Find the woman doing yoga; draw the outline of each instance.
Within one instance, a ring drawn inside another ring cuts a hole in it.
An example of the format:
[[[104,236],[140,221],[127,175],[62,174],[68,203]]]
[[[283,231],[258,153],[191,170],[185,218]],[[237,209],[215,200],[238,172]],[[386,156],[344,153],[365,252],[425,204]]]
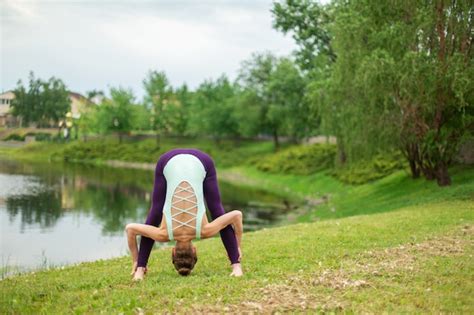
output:
[[[205,153],[195,149],[175,149],[162,154],[156,166],[152,201],[152,205],[145,224],[131,223],[126,226],[127,239],[132,259],[132,274],[135,280],[142,280],[147,270],[146,266],[154,241],[165,242],[176,240],[176,244],[172,251],[172,261],[177,271],[182,275],[188,275],[197,261],[196,250],[191,241],[195,239],[214,237],[219,231],[233,269],[230,276],[242,276],[242,271],[240,263],[241,253],[240,247],[243,230],[242,213],[237,210],[225,213],[221,203],[217,180],[216,171],[212,159]],[[213,221],[208,223],[204,201],[211,214]],[[138,251],[136,237],[141,234],[140,247]]]

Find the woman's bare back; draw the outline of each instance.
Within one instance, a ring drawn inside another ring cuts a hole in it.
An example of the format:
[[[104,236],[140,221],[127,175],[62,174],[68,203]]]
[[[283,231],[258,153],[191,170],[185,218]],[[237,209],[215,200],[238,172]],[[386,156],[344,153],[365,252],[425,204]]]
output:
[[[174,237],[180,239],[184,237],[194,239],[196,236],[196,226],[197,220],[202,219],[202,228],[209,223],[205,214],[201,218],[197,218],[198,209],[197,204],[197,200],[193,187],[186,181],[181,181],[178,185],[173,193],[171,207],[172,225]],[[161,227],[166,230],[167,229],[166,218],[163,216]]]

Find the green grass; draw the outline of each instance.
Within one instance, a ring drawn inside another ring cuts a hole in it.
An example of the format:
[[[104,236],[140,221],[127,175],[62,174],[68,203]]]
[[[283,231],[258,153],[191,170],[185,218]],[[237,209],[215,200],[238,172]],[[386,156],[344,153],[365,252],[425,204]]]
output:
[[[257,186],[262,189],[285,195],[289,198],[305,199],[309,200],[308,211],[298,219],[301,223],[321,219],[340,218],[354,215],[378,213],[395,210],[407,206],[449,200],[474,200],[474,166],[455,166],[450,169],[453,185],[446,187],[440,188],[435,181],[428,181],[423,178],[413,180],[406,171],[399,171],[382,179],[366,184],[355,186],[344,184],[323,171],[307,176],[275,174],[264,173],[248,166],[242,166],[221,170],[219,174],[222,178],[242,185]],[[323,203],[316,206],[310,204],[312,199]],[[322,197],[327,197],[327,201],[322,201]]]
[[[255,187],[256,186],[275,193],[285,195],[291,198],[301,199],[308,198],[319,198],[327,194],[335,193],[343,190],[348,186],[338,181],[333,177],[324,172],[320,172],[305,176],[288,174],[271,174],[260,171],[251,166],[237,166],[235,167],[220,169],[218,172],[219,178],[227,180],[243,186]]]
[[[171,311],[199,310],[203,311],[242,310],[254,307],[263,310],[295,310],[304,307],[286,303],[305,295],[307,303],[321,301],[321,305],[312,305],[319,309],[378,313],[383,311],[408,312],[474,312],[472,301],[473,288],[471,280],[473,273],[472,225],[474,218],[474,204],[470,201],[448,201],[439,203],[412,206],[388,213],[358,216],[312,223],[305,223],[247,233],[243,242],[245,276],[239,279],[229,278],[229,267],[219,238],[198,242],[199,261],[190,277],[179,277],[172,267],[169,249],[153,251],[149,266],[150,270],[145,281],[141,283],[132,283],[129,274],[130,261],[128,257],[80,264],[60,270],[50,270],[17,276],[0,282],[1,295],[0,313],[93,313],[101,311],[108,313],[133,313],[140,309],[148,313]],[[400,245],[425,244],[429,239],[455,233],[462,252],[441,256],[419,250],[413,253],[412,269],[401,264],[394,269],[378,268],[377,274],[363,266],[376,266],[384,261],[384,254],[390,259],[401,255],[386,254]],[[273,293],[292,292],[294,287],[295,296],[281,295],[281,306],[272,304],[268,297]],[[340,283],[358,283],[365,285],[341,287]],[[471,226],[470,233],[460,234],[461,228]]]

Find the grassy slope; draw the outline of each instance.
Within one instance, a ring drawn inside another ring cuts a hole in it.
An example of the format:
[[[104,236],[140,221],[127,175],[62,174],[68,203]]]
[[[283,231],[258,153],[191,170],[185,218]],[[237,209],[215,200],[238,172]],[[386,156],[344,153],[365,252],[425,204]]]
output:
[[[453,182],[452,186],[441,188],[433,181],[428,181],[423,178],[412,180],[405,171],[399,171],[378,181],[358,186],[345,185],[323,172],[318,173],[308,176],[269,174],[258,171],[251,167],[236,167],[219,171],[222,178],[244,185],[257,186],[266,190],[285,194],[290,197],[308,198],[317,199],[327,195],[330,201],[315,207],[310,205],[310,211],[299,218],[301,222],[313,221],[319,219],[340,218],[355,215],[376,213],[389,211],[412,205],[449,200],[474,200],[474,166],[457,166],[450,169]]]
[[[151,312],[167,310],[181,311],[186,309],[222,311],[226,307],[231,311],[241,310],[268,311],[298,309],[309,307],[329,310],[376,311],[473,312],[473,285],[469,280],[473,277],[473,233],[460,233],[462,227],[473,225],[474,214],[472,170],[454,170],[454,186],[449,188],[437,188],[435,184],[423,181],[411,181],[402,173],[395,174],[381,181],[357,187],[338,186],[320,173],[308,178],[277,175],[265,176],[251,169],[242,169],[251,178],[246,184],[286,186],[289,191],[301,189],[305,193],[326,193],[334,189],[332,201],[339,208],[334,212],[328,211],[328,215],[354,215],[354,209],[371,214],[300,224],[248,233],[244,237],[244,267],[247,275],[240,279],[230,278],[224,250],[219,239],[201,241],[197,245],[200,258],[193,275],[187,278],[178,277],[170,262],[170,249],[154,251],[150,261],[150,271],[144,283],[132,283],[128,275],[130,262],[128,257],[82,264],[78,266],[23,275],[0,282],[1,298],[0,313],[30,313],[34,312],[55,313],[71,309],[80,313],[104,310],[108,313],[144,311]],[[449,239],[437,247],[428,244],[425,239],[445,234],[458,233],[458,239]],[[404,248],[421,244],[413,250],[397,252],[399,244],[405,244]],[[400,257],[408,257],[389,268],[383,265]],[[235,170],[221,172],[224,177],[237,177]],[[458,251],[450,251],[455,246],[460,247]],[[278,303],[271,297],[276,295]],[[321,183],[313,182],[319,178]]]

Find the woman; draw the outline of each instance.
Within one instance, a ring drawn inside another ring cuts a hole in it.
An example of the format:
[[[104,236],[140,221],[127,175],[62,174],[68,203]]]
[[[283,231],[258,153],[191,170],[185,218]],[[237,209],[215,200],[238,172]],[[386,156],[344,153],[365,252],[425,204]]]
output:
[[[147,270],[146,266],[154,241],[167,242],[176,239],[176,244],[172,251],[172,261],[179,274],[188,276],[197,261],[196,248],[191,244],[192,239],[208,238],[214,236],[219,231],[232,266],[231,276],[239,276],[243,274],[240,263],[241,253],[240,246],[243,229],[241,212],[236,210],[226,213],[222,206],[217,181],[216,171],[212,159],[205,153],[195,149],[174,149],[163,154],[156,165],[154,186],[152,200],[152,205],[145,224],[131,223],[126,226],[127,237],[132,259],[132,274],[135,280],[142,280]],[[204,200],[211,214],[213,221],[208,222],[205,212]],[[140,249],[138,252],[136,239],[136,235],[141,235]]]

